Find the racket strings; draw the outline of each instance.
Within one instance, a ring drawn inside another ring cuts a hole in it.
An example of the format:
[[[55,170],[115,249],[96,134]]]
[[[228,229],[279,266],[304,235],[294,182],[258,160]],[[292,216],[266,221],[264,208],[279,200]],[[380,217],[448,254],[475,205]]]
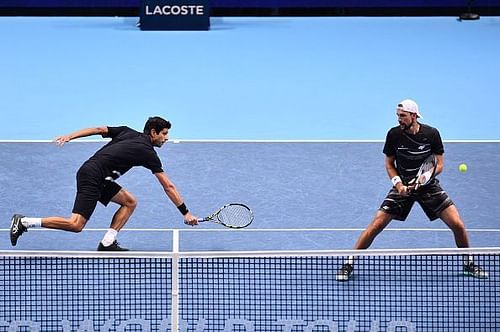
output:
[[[428,156],[421,166],[418,173],[416,178],[419,183],[419,185],[424,185],[428,183],[432,178],[434,175],[436,164],[436,160],[434,155]],[[429,173],[429,176],[422,180],[421,177],[424,173]]]
[[[235,227],[244,227],[248,225],[252,221],[253,217],[252,213],[247,207],[240,205],[229,205],[220,211],[217,217],[220,222],[225,225]]]

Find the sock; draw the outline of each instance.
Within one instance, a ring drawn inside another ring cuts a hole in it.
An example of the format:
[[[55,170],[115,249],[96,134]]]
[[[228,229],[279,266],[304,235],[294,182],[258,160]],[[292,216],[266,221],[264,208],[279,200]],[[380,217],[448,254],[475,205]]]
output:
[[[350,264],[351,266],[354,265],[354,256],[348,256],[348,259],[343,263],[346,264]]]
[[[33,227],[41,227],[42,218],[35,218],[23,217],[21,220],[22,225],[28,228]]]
[[[113,229],[111,227],[106,233],[103,238],[101,242],[106,247],[111,245],[115,240],[118,233],[119,232]]]
[[[463,255],[463,259],[464,265],[470,265],[468,264],[473,263],[473,256],[469,255]]]

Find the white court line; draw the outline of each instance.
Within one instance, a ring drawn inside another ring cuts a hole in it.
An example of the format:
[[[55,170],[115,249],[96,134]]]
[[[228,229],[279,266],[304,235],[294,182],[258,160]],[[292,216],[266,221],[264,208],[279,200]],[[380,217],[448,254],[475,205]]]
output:
[[[0,143],[53,143],[55,144],[54,140],[0,140]],[[110,140],[108,139],[77,139],[77,140],[66,143],[64,144],[79,143],[94,143],[107,142]]]
[[[365,139],[359,140],[353,139],[349,140],[341,139],[288,139],[283,140],[269,139],[170,139],[168,143],[171,144],[175,141],[177,143],[252,143],[382,143],[386,140],[380,139]],[[463,140],[446,140],[445,138],[444,143],[500,143],[500,139],[485,139]],[[16,140],[0,139],[0,143],[52,143],[54,140]],[[87,143],[106,142],[110,139],[77,139],[68,143]]]
[[[230,229],[221,227],[221,228],[206,229],[198,228],[175,229],[157,228],[147,229],[149,228],[125,228],[120,231],[122,232],[126,231],[131,232],[171,232],[174,230],[178,230],[182,232],[335,232],[339,231],[344,232],[356,232],[366,230],[363,228],[319,228],[297,229],[270,229],[262,228],[258,229],[254,228],[240,229]],[[384,232],[388,231],[399,232],[410,231],[433,232],[449,232],[452,230],[446,229],[414,228],[386,228]],[[500,232],[500,229],[473,229],[467,229],[468,233],[475,232],[494,232],[492,233]],[[85,232],[106,231],[110,228],[89,228],[82,230]],[[51,232],[60,230],[37,228],[30,228],[29,231],[47,231]],[[7,232],[10,230],[9,229],[0,229],[0,232]]]

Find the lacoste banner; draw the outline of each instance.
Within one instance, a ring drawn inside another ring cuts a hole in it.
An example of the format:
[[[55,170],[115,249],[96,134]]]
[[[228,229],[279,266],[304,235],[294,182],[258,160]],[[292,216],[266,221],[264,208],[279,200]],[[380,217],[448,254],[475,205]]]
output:
[[[141,0],[140,17],[140,26],[141,30],[208,30],[210,26],[210,14],[208,0]]]

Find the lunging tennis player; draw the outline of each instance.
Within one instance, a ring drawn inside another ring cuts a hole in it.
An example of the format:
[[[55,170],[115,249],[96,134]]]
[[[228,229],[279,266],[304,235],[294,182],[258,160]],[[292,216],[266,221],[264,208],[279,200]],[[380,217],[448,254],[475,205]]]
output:
[[[29,218],[19,214],[14,214],[11,221],[10,236],[12,246],[16,245],[19,237],[31,227],[42,227],[77,232],[82,230],[93,213],[98,201],[106,207],[110,201],[120,206],[112,218],[110,227],[97,247],[98,251],[127,251],[128,249],[121,247],[116,240],[117,234],[124,226],[132,214],[137,204],[135,197],[116,182],[118,178],[135,166],[142,166],[148,169],[155,175],[168,197],[179,210],[183,217],[186,224],[194,225],[198,223],[197,218],[190,213],[176,187],[163,171],[161,162],[154,148],[162,146],[168,139],[168,134],[172,123],[160,117],[150,117],[145,124],[143,134],[125,126],[119,127],[101,127],[82,129],[68,135],[56,137],[55,142],[61,146],[74,139],[95,135],[112,138],[110,142],[105,145],[81,166],[76,175],[77,183],[77,192],[71,216],[67,218],[61,217]]]
[[[396,110],[399,125],[390,129],[387,135],[383,151],[385,155],[385,165],[387,173],[392,182],[392,187],[376,214],[373,220],[361,234],[355,245],[354,249],[367,249],[372,243],[377,235],[394,219],[404,221],[410,212],[414,203],[418,202],[430,220],[441,219],[452,231],[458,248],[469,248],[468,235],[463,222],[456,207],[453,202],[439,184],[439,180],[435,178],[430,179],[429,183],[411,192],[411,180],[415,178],[422,163],[433,153],[436,158],[435,176],[442,172],[444,160],[444,148],[438,129],[419,123],[418,119],[421,117],[417,104],[413,100],[405,99],[398,104]],[[465,255],[463,268],[464,274],[479,278],[488,278],[488,273],[475,264],[470,256]],[[337,273],[335,278],[339,281],[348,281],[354,269],[352,256]]]

